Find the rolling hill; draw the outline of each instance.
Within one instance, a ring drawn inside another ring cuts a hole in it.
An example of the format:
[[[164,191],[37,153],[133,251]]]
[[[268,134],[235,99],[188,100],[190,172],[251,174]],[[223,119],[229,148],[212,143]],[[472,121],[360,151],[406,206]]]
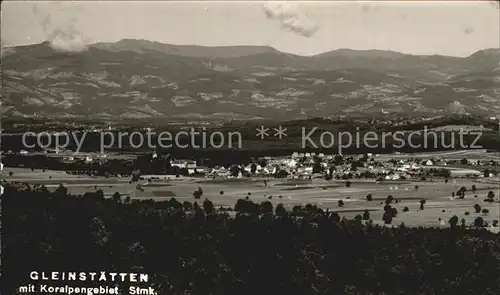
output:
[[[45,117],[74,117],[103,119],[164,117],[169,118],[225,118],[230,119],[289,118],[357,114],[376,115],[384,112],[420,115],[455,113],[467,113],[479,115],[492,115],[500,113],[500,49],[488,49],[479,51],[466,58],[442,56],[418,56],[389,51],[340,49],[313,56],[300,56],[284,53],[270,47],[256,46],[205,47],[165,44],[143,40],[125,39],[115,43],[95,43],[83,52],[57,52],[47,43],[9,48],[8,54],[2,54],[3,116],[20,117],[40,116]]]

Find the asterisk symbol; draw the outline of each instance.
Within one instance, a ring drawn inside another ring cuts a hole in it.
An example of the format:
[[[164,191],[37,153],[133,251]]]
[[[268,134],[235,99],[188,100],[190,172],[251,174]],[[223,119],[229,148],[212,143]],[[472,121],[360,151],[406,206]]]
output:
[[[257,133],[256,136],[258,136],[262,139],[264,139],[265,136],[269,136],[270,135],[266,132],[269,131],[269,128],[265,128],[264,126],[259,127],[261,128],[256,128]]]
[[[276,136],[280,139],[282,139],[282,138],[287,136],[287,134],[285,133],[287,130],[287,128],[282,128],[281,124],[279,127],[280,128],[273,128],[276,133],[273,135]]]

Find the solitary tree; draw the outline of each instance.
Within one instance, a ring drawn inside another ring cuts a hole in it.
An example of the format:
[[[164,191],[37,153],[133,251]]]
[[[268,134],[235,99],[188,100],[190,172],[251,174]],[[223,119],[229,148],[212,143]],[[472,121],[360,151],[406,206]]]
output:
[[[210,200],[206,199],[205,199],[203,203],[203,209],[206,214],[212,214],[214,211],[214,206],[212,202]]]
[[[341,207],[344,205],[344,204],[343,200],[339,200],[338,202],[338,206]]]
[[[424,210],[424,204],[427,202],[425,200],[421,200],[420,203],[420,210]]]
[[[465,195],[466,190],[467,191],[466,187],[462,186],[457,192],[456,194],[460,199],[464,199]]]
[[[458,218],[455,214],[454,216],[452,216],[449,220],[450,227],[454,228],[455,227],[457,226],[458,222]]]
[[[495,195],[493,191],[489,191],[487,195],[487,198],[492,201],[493,201],[493,200],[495,197]]]
[[[372,194],[368,194],[366,197],[367,202],[368,201],[372,201]]]
[[[481,211],[481,206],[477,204],[474,205],[475,213],[480,213]]]
[[[120,203],[121,201],[121,196],[119,192],[115,192],[112,197],[113,201],[117,202],[115,203]]]
[[[370,220],[370,214],[368,210],[366,209],[363,214],[363,218],[361,219],[366,220]]]
[[[484,210],[483,208],[481,212],[484,213],[482,214],[486,216],[489,212],[489,210],[485,208]]]
[[[345,185],[347,188],[351,187],[352,184],[351,181],[346,181]]]
[[[484,221],[482,217],[477,217],[474,221],[474,226],[477,227],[483,227],[484,225]]]
[[[383,220],[385,224],[391,224],[392,222],[393,217],[391,211],[392,210],[388,210],[384,212],[383,216]]]
[[[203,194],[203,189],[202,191],[201,187],[198,187],[193,193],[194,198],[196,199],[200,199]]]

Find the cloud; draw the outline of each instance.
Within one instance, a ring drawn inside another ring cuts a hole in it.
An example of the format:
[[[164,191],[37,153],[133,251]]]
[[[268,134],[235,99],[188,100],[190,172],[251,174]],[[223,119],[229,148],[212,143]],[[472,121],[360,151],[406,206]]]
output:
[[[49,41],[50,45],[54,50],[68,52],[81,52],[87,50],[89,42],[89,40],[85,39],[82,32],[75,28],[76,18],[67,19],[59,23],[54,23],[51,16],[51,12],[46,12],[45,15],[36,4],[33,8],[34,14],[38,17],[38,21],[45,35],[47,41]],[[66,7],[59,6],[59,11],[63,14],[68,11]]]
[[[316,24],[311,21],[307,16],[295,3],[291,3],[286,1],[282,1],[278,2],[269,2],[264,5],[264,11],[268,19],[277,20],[281,23],[282,28],[289,30],[295,33],[305,37],[310,37],[314,35],[319,28]]]
[[[64,29],[58,28],[52,31],[48,38],[51,46],[54,50],[68,52],[81,52],[87,50],[88,46],[88,42],[84,38],[82,33],[74,28],[72,25]]]

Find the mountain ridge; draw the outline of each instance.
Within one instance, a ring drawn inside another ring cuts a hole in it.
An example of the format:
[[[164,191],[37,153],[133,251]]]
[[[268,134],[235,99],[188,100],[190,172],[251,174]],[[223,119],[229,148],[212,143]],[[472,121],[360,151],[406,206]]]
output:
[[[92,47],[105,49],[122,48],[126,48],[128,45],[137,48],[138,44],[141,44],[145,47],[151,47],[155,46],[159,47],[186,48],[215,49],[225,49],[252,48],[257,50],[261,50],[265,52],[272,52],[303,57],[314,57],[327,56],[331,54],[336,55],[344,55],[348,53],[381,53],[382,55],[391,54],[401,56],[413,56],[430,57],[435,56],[462,59],[475,55],[484,53],[500,55],[500,48],[488,48],[480,49],[466,56],[457,56],[438,54],[421,54],[405,53],[393,50],[375,49],[363,49],[341,48],[333,49],[318,53],[315,54],[303,55],[281,51],[271,46],[261,45],[217,45],[213,46],[190,44],[179,45],[170,43],[165,43],[156,41],[152,41],[144,39],[125,38],[115,42],[97,42],[89,44],[87,47]],[[13,49],[25,47],[29,47],[39,45],[50,45],[50,41],[44,41],[44,42],[25,45],[5,46],[4,49]],[[257,52],[256,55],[263,52]]]
[[[409,55],[392,51],[339,49],[310,57],[284,53],[268,46],[213,47],[166,44],[144,40],[125,39],[114,43],[97,43],[80,52],[65,52],[52,49],[48,42],[14,48],[9,54],[2,57],[3,101],[2,115],[6,116],[89,117],[123,118],[180,117],[219,117],[227,119],[272,118],[365,114],[372,116],[384,112],[425,115],[442,114],[448,112],[486,115],[500,113],[500,49],[487,49],[478,51],[467,57],[454,57],[435,55]]]
[[[405,53],[392,50],[370,49],[360,49],[342,48],[334,49],[315,54],[303,55],[281,51],[271,46],[259,45],[234,45],[214,46],[196,45],[192,44],[188,45],[179,45],[168,43],[164,43],[155,41],[151,41],[143,39],[134,39],[127,38],[114,42],[99,42],[88,45],[91,47],[100,47],[104,45],[124,45],[128,43],[156,44],[154,45],[158,46],[185,48],[216,49],[228,49],[249,48],[260,49],[264,52],[258,52],[253,54],[269,52],[280,53],[285,55],[289,55],[303,57],[320,57],[332,55],[345,55],[349,53],[359,54],[362,53],[379,53],[383,55],[391,54],[401,56],[414,56],[429,57],[434,56],[454,58],[466,58],[484,52],[495,54],[500,54],[500,48],[487,48],[478,50],[465,57],[454,56],[438,54],[417,54]]]

